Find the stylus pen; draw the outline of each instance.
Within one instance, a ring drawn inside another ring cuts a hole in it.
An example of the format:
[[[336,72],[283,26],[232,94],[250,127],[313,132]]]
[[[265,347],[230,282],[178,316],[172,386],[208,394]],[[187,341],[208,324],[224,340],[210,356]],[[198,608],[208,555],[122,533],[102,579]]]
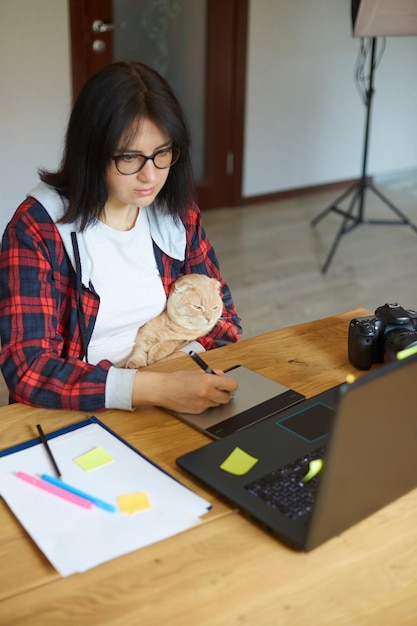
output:
[[[210,367],[198,354],[193,351],[190,351],[189,354],[194,361],[195,361],[197,365],[207,373],[216,375],[216,374]]]
[[[48,443],[45,435],[43,431],[41,426],[37,423],[36,427],[40,436],[41,441],[51,461],[55,471],[58,478],[61,478],[61,473],[56,462]]]

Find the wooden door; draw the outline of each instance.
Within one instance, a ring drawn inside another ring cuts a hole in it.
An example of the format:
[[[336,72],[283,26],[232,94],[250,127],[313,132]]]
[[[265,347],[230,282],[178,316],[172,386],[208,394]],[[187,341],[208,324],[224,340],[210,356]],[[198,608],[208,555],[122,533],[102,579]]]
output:
[[[186,109],[196,101],[201,104],[194,127],[190,122],[193,142],[193,159],[199,203],[202,209],[241,204],[244,97],[246,58],[246,41],[248,0],[132,0],[127,13],[128,0],[70,0],[73,93],[75,97],[86,79],[106,64],[122,58],[132,58],[146,62],[166,77],[182,103],[189,121],[192,114]],[[153,38],[158,50],[165,53],[161,69],[161,55],[155,54],[148,62],[146,38]],[[170,64],[175,66],[180,83],[178,87],[166,72]],[[183,85],[181,77],[194,73],[196,85]],[[171,55],[181,47],[185,49],[178,61],[172,62]],[[202,21],[204,32],[200,38],[194,30],[198,20]],[[182,30],[186,21],[192,35],[185,37]],[[201,71],[193,66],[199,57],[202,61]],[[203,51],[199,50],[199,39],[203,39]],[[182,65],[191,60],[191,70]],[[137,44],[142,45],[142,51],[134,50]]]

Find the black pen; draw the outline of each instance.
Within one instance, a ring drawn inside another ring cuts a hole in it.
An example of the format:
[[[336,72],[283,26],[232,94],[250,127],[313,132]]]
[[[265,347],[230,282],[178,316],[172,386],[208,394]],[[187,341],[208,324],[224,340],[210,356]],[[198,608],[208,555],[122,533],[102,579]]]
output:
[[[202,369],[207,373],[216,375],[216,374],[210,367],[198,354],[193,351],[191,351],[188,353],[198,366]]]
[[[41,441],[44,446],[47,453],[51,461],[57,476],[60,480],[61,476],[62,476],[57,464],[50,448],[45,435],[40,425],[38,424],[37,423],[36,427],[39,433]]]

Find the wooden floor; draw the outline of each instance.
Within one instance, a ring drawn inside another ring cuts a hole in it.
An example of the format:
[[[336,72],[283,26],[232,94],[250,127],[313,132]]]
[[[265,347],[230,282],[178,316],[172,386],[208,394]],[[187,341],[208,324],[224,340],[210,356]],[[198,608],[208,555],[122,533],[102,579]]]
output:
[[[407,225],[391,224],[387,225],[361,224],[342,237],[333,259],[325,275],[321,270],[343,220],[341,216],[331,210],[314,228],[310,221],[335,202],[341,192],[328,191],[285,200],[242,207],[210,210],[204,213],[204,222],[207,233],[215,248],[223,274],[230,286],[238,312],[241,317],[245,338],[279,328],[327,316],[358,307],[363,307],[373,312],[379,306],[387,302],[398,302],[405,308],[417,308],[416,270],[417,266],[417,231]],[[380,191],[417,226],[417,195],[380,187]],[[365,195],[363,218],[398,221],[398,216],[369,188]],[[0,390],[0,404],[7,404],[7,393],[1,379]],[[346,200],[340,208],[346,209]]]
[[[321,270],[344,218],[331,210],[314,228],[310,222],[339,198],[341,191],[302,196],[288,200],[238,208],[207,211],[204,215],[205,226],[220,261],[222,272],[231,289],[238,312],[242,319],[245,338],[278,328],[328,316],[357,307],[364,307],[373,312],[379,306],[387,302],[398,302],[405,308],[417,308],[416,268],[417,264],[417,196],[409,195],[378,188],[415,226],[415,230],[407,225],[360,224],[342,237],[325,275]],[[397,215],[369,189],[365,193],[364,220],[373,219],[398,221]],[[340,207],[344,209],[347,205],[345,200]]]

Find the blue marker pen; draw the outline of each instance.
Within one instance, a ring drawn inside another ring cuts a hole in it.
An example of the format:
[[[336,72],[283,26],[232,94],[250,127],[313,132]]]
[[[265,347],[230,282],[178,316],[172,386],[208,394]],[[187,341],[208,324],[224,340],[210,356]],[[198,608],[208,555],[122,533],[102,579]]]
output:
[[[80,490],[65,483],[59,479],[53,477],[46,474],[41,475],[42,480],[57,486],[64,490],[81,497],[91,502],[98,507],[110,512],[114,513],[118,512],[118,508],[115,506],[92,496]]]

